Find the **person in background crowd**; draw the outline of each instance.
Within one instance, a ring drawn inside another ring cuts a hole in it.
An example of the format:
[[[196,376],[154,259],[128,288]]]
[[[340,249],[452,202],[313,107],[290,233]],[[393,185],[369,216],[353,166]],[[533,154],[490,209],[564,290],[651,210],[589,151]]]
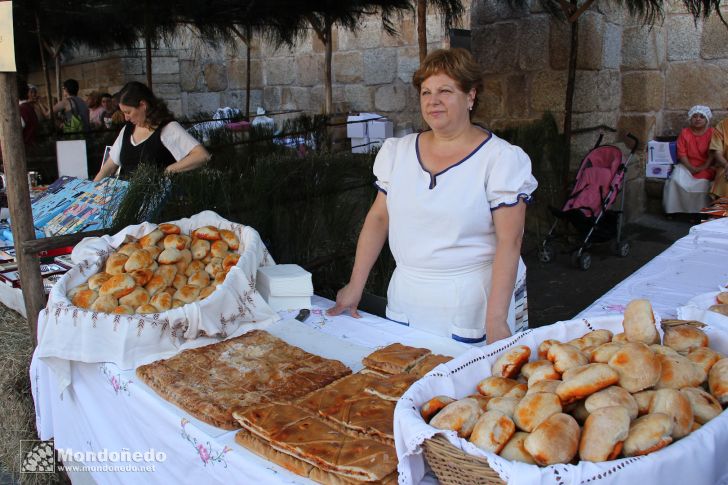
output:
[[[688,120],[689,126],[682,130],[677,141],[677,152],[678,162],[665,186],[663,196],[663,207],[666,214],[685,213],[695,214],[708,205],[709,200],[708,193],[711,183],[715,176],[715,169],[711,167],[712,160],[709,151],[713,130],[710,124],[712,113],[708,106],[696,105],[691,108],[688,113]]]
[[[102,117],[104,109],[101,103],[102,98],[99,92],[94,91],[86,96],[86,100],[89,111],[89,122],[92,129],[98,129],[103,127],[103,121]]]
[[[33,107],[39,122],[50,118],[50,110],[39,95],[37,87],[35,85],[29,84],[28,98],[30,102]]]
[[[35,145],[36,141],[36,136],[39,126],[39,121],[32,103],[29,99],[29,95],[30,87],[24,82],[20,82],[18,86],[19,94],[19,105],[22,129],[23,140],[26,147],[31,147]]]
[[[716,170],[714,181],[710,191],[710,195],[716,197],[728,197],[728,117],[719,122],[715,128],[710,143],[710,152],[713,158],[713,165]]]
[[[99,181],[113,174],[121,167],[120,177],[128,178],[141,163],[148,163],[167,168],[166,172],[182,172],[192,170],[206,163],[211,158],[206,149],[176,121],[164,102],[158,99],[145,84],[138,82],[128,82],[119,93],[119,106],[127,121],[113,145],[109,155],[94,180]]]
[[[126,122],[124,114],[119,107],[119,98],[120,92],[116,92],[112,97],[112,107],[113,111],[112,118],[112,124],[115,126],[124,124]]]
[[[89,110],[87,104],[82,98],[78,97],[79,83],[74,79],[67,79],[63,84],[63,99],[53,106],[53,113],[60,116],[64,122],[69,121],[74,114],[80,117],[83,131],[90,131]]]
[[[425,331],[469,343],[493,342],[510,336],[515,330],[514,287],[521,259],[520,250],[525,221],[526,205],[538,184],[531,173],[531,161],[524,151],[471,122],[471,116],[483,92],[482,71],[468,51],[457,48],[432,52],[413,75],[413,84],[419,93],[421,113],[430,130],[421,133],[386,140],[377,155],[373,168],[379,192],[366,218],[358,240],[354,265],[349,283],[338,292],[335,306],[327,311],[332,316],[347,310],[355,317],[369,273],[387,239],[397,265],[389,284],[386,313],[389,319]]]
[[[111,94],[107,93],[101,93],[101,106],[103,107],[103,111],[101,115],[101,119],[103,123],[106,128],[111,128],[113,121],[113,116],[116,110],[115,110]]]

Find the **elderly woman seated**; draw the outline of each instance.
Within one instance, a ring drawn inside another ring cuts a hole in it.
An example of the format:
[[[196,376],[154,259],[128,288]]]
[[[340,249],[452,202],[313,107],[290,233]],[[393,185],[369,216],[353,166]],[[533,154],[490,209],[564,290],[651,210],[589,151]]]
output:
[[[677,152],[678,162],[665,186],[663,197],[663,207],[666,214],[681,213],[697,213],[708,204],[709,200],[708,194],[712,181],[715,176],[715,170],[711,167],[712,157],[708,154],[714,129],[709,126],[712,115],[711,109],[706,106],[697,105],[690,109],[688,115],[689,126],[681,131],[677,143]]]

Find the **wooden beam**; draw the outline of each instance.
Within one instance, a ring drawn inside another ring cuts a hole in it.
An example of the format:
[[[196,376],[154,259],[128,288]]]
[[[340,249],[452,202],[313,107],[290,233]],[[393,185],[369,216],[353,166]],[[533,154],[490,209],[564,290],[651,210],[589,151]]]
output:
[[[25,241],[21,244],[23,254],[30,255],[42,252],[69,246],[74,246],[84,238],[89,237],[96,237],[112,233],[111,229],[102,229],[97,230],[44,238]]]
[[[40,263],[37,255],[25,254],[21,250],[23,242],[35,239],[26,164],[19,109],[17,81],[15,73],[1,72],[0,77],[0,146],[2,150],[4,167],[7,183],[7,199],[12,222],[11,226],[16,250],[16,256],[28,322],[33,342],[37,344],[37,319],[39,313],[46,303],[45,294],[40,271]]]

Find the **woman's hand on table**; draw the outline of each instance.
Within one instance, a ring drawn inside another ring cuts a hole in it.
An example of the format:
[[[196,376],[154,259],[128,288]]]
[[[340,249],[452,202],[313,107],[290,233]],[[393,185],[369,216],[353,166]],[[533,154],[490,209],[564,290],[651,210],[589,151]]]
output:
[[[355,318],[362,318],[357,309],[357,308],[362,296],[363,289],[353,285],[351,282],[338,291],[335,305],[326,311],[327,315],[332,316],[336,316],[348,310],[351,316]]]

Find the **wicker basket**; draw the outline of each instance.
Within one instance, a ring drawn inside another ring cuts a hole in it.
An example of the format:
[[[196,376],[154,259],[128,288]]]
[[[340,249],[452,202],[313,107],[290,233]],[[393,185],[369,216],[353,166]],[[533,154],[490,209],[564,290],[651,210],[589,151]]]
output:
[[[487,460],[467,454],[450,444],[444,436],[436,435],[424,441],[424,455],[429,465],[441,483],[445,485],[505,485],[505,483],[489,465]]]

